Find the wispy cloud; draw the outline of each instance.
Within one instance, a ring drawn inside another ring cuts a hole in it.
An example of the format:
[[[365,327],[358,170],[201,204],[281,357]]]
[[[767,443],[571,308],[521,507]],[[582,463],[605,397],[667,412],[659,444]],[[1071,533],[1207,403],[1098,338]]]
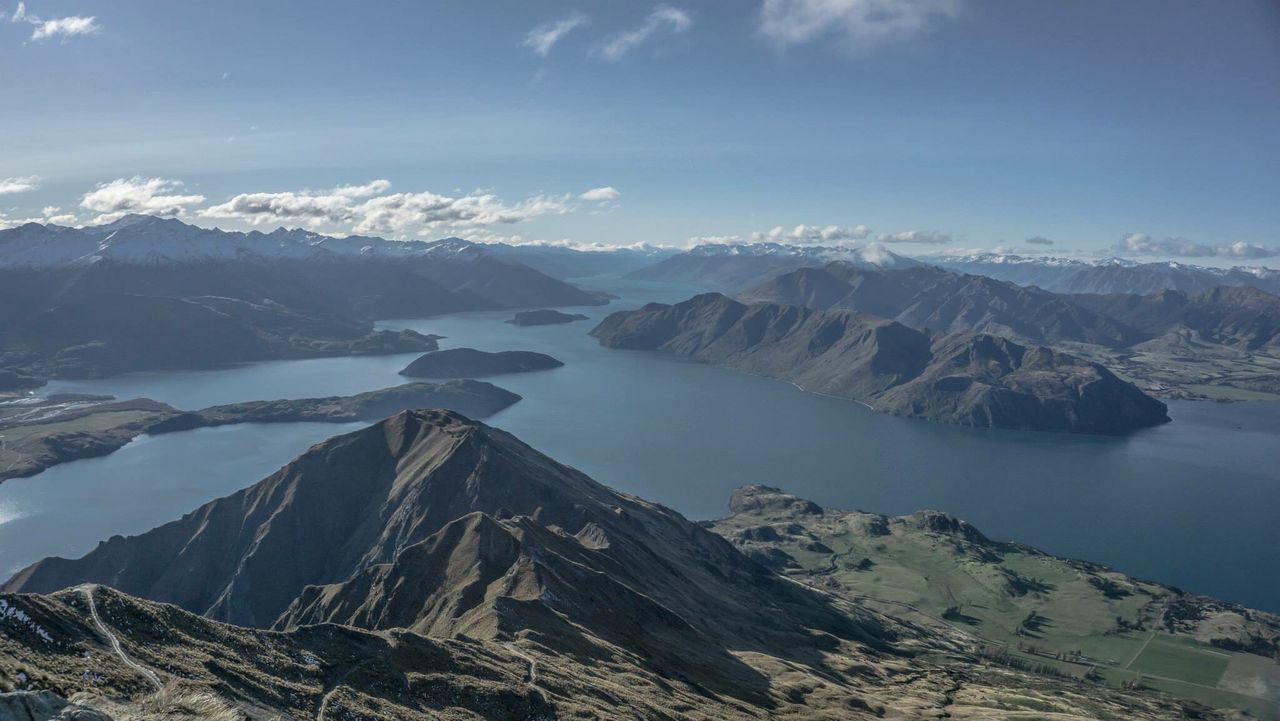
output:
[[[132,177],[122,178],[100,184],[93,190],[83,196],[80,204],[84,209],[100,214],[92,221],[96,223],[108,223],[133,213],[170,217],[184,215],[188,206],[204,203],[206,197],[196,194],[179,194],[183,184],[175,179]]]
[[[1054,241],[1048,238],[1041,236],[1033,236],[1026,239],[1024,242],[1029,245],[1054,246]]]
[[[1245,259],[1260,259],[1280,256],[1280,248],[1259,243],[1240,241],[1227,244],[1217,245],[1192,241],[1184,238],[1171,238],[1157,239],[1145,233],[1130,233],[1121,238],[1115,247],[1116,252],[1125,255],[1137,255],[1194,258],[1207,257]]]
[[[668,5],[658,5],[638,28],[615,35],[598,48],[598,54],[608,61],[618,61],[634,49],[644,44],[660,33],[680,34],[688,31],[693,23],[692,17],[687,11]]]
[[[621,192],[611,186],[605,186],[588,190],[578,195],[581,200],[592,202],[604,202],[616,200],[621,196]]]
[[[37,176],[25,176],[23,177],[13,177],[0,179],[0,195],[22,193],[39,189],[40,178]]]
[[[798,45],[821,39],[833,39],[850,50],[867,50],[887,41],[907,39],[928,31],[939,21],[955,18],[960,12],[961,0],[763,0],[758,29],[760,34],[780,47]]]
[[[10,18],[10,22],[26,22],[34,27],[30,40],[38,42],[56,38],[66,39],[77,36],[90,35],[100,32],[101,27],[93,16],[70,16],[45,20],[28,11],[25,4],[20,1]]]
[[[579,12],[574,12],[559,20],[544,24],[534,28],[528,33],[522,42],[522,46],[529,48],[537,55],[541,57],[546,57],[557,43],[568,34],[588,22],[587,16]]]
[[[877,241],[883,243],[926,244],[946,244],[952,242],[952,237],[947,234],[934,231],[922,231],[913,230],[894,233],[883,233],[877,236]]]

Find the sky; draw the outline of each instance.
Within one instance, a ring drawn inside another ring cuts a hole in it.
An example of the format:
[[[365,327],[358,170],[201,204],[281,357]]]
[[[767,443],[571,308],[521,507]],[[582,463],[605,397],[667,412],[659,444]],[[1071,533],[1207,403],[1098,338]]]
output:
[[[0,226],[35,220],[82,226],[141,211],[223,228],[309,227],[324,233],[565,243],[585,246],[773,240],[832,245],[883,242],[906,254],[956,253],[985,248],[1030,254],[1174,257],[1205,264],[1280,264],[1280,1],[1080,0],[1062,3],[1015,0],[813,0],[410,2],[92,0],[0,0]]]

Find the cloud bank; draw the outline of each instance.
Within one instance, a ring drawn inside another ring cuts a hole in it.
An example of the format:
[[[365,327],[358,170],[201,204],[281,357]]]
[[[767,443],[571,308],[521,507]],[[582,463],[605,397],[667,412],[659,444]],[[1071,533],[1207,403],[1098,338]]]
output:
[[[93,219],[93,223],[109,223],[131,213],[144,214],[166,217],[184,216],[188,206],[205,202],[205,196],[196,194],[178,194],[184,183],[176,180],[135,176],[127,179],[123,178],[100,184],[82,197],[80,206],[99,215]]]
[[[1172,238],[1156,239],[1145,233],[1132,233],[1124,236],[1114,247],[1117,252],[1124,255],[1137,255],[1194,258],[1207,257],[1237,259],[1260,259],[1280,256],[1280,248],[1264,245],[1260,243],[1240,241],[1222,245],[1215,245],[1193,241],[1183,238]]]

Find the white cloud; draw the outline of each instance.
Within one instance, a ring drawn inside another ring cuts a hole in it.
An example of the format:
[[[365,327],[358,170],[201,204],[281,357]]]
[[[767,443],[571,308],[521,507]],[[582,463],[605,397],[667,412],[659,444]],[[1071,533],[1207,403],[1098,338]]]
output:
[[[29,223],[36,223],[60,225],[73,225],[78,224],[78,218],[73,214],[61,214],[61,208],[54,206],[48,206],[43,208],[41,217],[35,218],[9,218],[0,212],[0,229],[5,229],[15,227]]]
[[[680,34],[689,30],[693,21],[691,15],[686,11],[667,5],[658,5],[638,28],[615,35],[598,49],[598,53],[607,60],[614,61],[621,60],[627,53],[645,43],[657,34],[664,31],[673,34]]]
[[[277,222],[297,221],[312,225],[322,225],[328,223],[342,223],[353,219],[353,196],[337,193],[336,190],[322,194],[311,194],[306,192],[248,193],[239,194],[224,203],[212,206],[198,212],[201,217],[239,220],[254,225]]]
[[[894,233],[883,233],[877,236],[877,241],[884,243],[940,244],[952,243],[952,236],[934,231],[917,231],[913,230]]]
[[[479,191],[456,197],[426,191],[422,192],[385,194],[392,187],[388,180],[376,180],[363,185],[343,186],[325,191],[240,193],[227,201],[200,211],[201,217],[238,220],[252,225],[298,222],[314,227],[333,225],[363,233],[404,236],[426,231],[445,229],[456,232],[493,225],[518,223],[538,216],[571,213],[570,196],[534,196],[514,204],[507,203],[492,193]]]
[[[1050,246],[1054,245],[1054,241],[1048,238],[1041,236],[1033,236],[1026,239],[1024,242],[1030,245],[1037,245]]]
[[[581,26],[585,25],[588,21],[586,16],[578,12],[574,12],[562,19],[536,27],[528,33],[521,44],[529,48],[537,55],[541,57],[546,57],[553,47],[557,43],[566,35]]]
[[[184,184],[179,181],[160,178],[144,178],[136,176],[128,179],[122,178],[100,184],[93,190],[83,196],[80,204],[83,208],[100,214],[92,222],[97,223],[108,223],[132,213],[169,217],[183,215],[187,206],[205,202],[205,197],[197,194],[177,194]]]
[[[781,47],[806,43],[817,39],[831,37],[841,41],[848,49],[865,50],[890,40],[909,38],[929,30],[937,21],[954,18],[960,11],[961,0],[764,0],[760,16],[759,33]]]
[[[75,36],[97,34],[101,28],[96,22],[95,17],[66,17],[40,22],[35,28],[31,37],[32,41],[41,41],[56,37],[67,38]]]
[[[616,200],[622,194],[617,189],[611,186],[605,186],[588,190],[578,195],[581,200],[593,202],[603,202]]]
[[[0,179],[0,195],[22,193],[39,189],[40,178],[37,176],[23,176]]]
[[[789,230],[779,225],[766,232],[757,232],[752,234],[751,239],[758,242],[763,241],[793,244],[828,244],[864,240],[870,236],[870,229],[864,225],[845,227],[835,225],[815,226],[800,224]]]
[[[442,228],[456,229],[489,225],[518,223],[538,216],[566,214],[571,210],[566,196],[535,196],[513,205],[508,205],[495,195],[478,191],[461,197],[450,197],[429,192],[393,194],[370,199],[359,207],[360,218],[355,230],[362,233],[402,234]]]
[[[29,40],[39,42],[54,38],[60,38],[64,40],[75,36],[96,34],[102,29],[97,23],[95,17],[73,16],[43,20],[27,10],[25,3],[19,2],[13,14],[10,18],[10,22],[25,22],[35,27]]]
[[[1116,252],[1127,255],[1142,255],[1176,257],[1210,257],[1244,259],[1260,259],[1280,256],[1280,248],[1264,245],[1260,243],[1240,241],[1223,245],[1215,245],[1193,241],[1183,238],[1156,239],[1145,233],[1132,233],[1124,236],[1115,247]]]

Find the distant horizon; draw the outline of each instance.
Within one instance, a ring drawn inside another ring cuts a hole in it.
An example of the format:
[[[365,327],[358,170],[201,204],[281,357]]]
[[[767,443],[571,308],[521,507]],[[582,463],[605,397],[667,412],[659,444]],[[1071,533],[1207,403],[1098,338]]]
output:
[[[931,252],[913,252],[902,247],[894,248],[884,242],[873,240],[828,244],[789,243],[784,240],[765,238],[734,239],[693,239],[687,245],[664,245],[640,242],[629,245],[585,244],[568,241],[529,240],[513,242],[510,238],[482,237],[473,239],[461,234],[442,235],[437,237],[393,238],[371,233],[326,233],[302,226],[287,226],[238,228],[222,226],[216,223],[201,223],[189,218],[131,213],[108,222],[67,225],[40,219],[29,219],[20,224],[0,228],[0,240],[5,231],[27,225],[83,230],[108,226],[130,217],[177,221],[187,226],[228,233],[268,235],[279,232],[301,232],[337,239],[365,237],[391,242],[420,243],[438,243],[455,239],[477,245],[500,245],[515,248],[549,248],[591,253],[658,251],[674,255],[708,247],[778,246],[797,250],[850,252],[867,249],[882,249],[902,257],[927,261],[979,257],[1012,257],[1035,261],[1057,260],[1097,264],[1112,261],[1134,265],[1153,264],[1222,269],[1242,268],[1247,269],[1278,270],[1262,262],[1247,262],[1243,259],[1214,258],[1138,257],[1102,253],[1094,254],[1024,250],[1013,248],[939,248]]]
[[[645,4],[392,3],[360,8],[328,1],[237,9],[177,6],[154,0],[109,5],[91,0],[0,0],[0,66],[23,69],[0,76],[0,93],[10,101],[0,119],[0,228],[34,220],[81,224],[129,212],[174,216],[236,230],[284,223],[326,233],[374,234],[390,238],[460,235],[483,241],[686,247],[701,240],[773,239],[796,244],[879,241],[916,255],[1000,250],[1065,257],[1117,256],[1216,265],[1252,264],[1280,256],[1280,43],[1280,7],[1267,0],[1228,3],[1086,0],[1065,4],[972,0],[767,0],[729,4],[698,0]]]

